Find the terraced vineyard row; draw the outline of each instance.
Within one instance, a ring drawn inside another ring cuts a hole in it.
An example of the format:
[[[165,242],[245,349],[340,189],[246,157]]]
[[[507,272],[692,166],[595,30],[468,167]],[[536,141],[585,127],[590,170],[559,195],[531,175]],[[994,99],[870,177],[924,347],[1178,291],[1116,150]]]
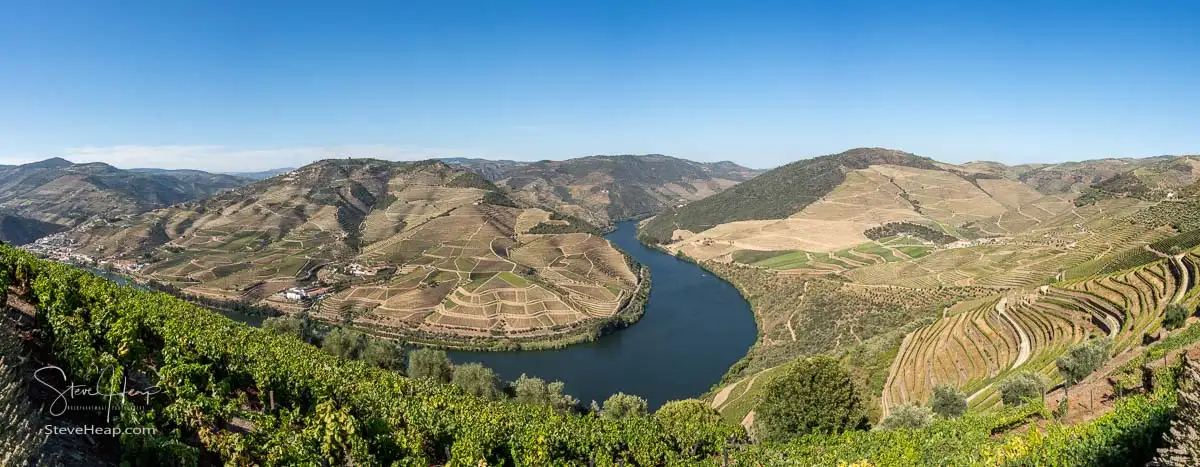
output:
[[[1118,353],[1140,345],[1144,336],[1158,332],[1166,304],[1182,300],[1195,290],[1197,275],[1200,271],[1200,256],[1191,253],[1162,260],[1114,275],[1076,282],[1016,291],[990,298],[959,303],[941,319],[906,336],[889,372],[883,395],[884,411],[906,402],[926,402],[936,385],[953,385],[969,395],[971,407],[986,410],[999,404],[999,395],[992,383],[1019,369],[1039,372],[1055,380],[1060,380],[1053,361],[1070,346],[1094,336],[1107,335],[1114,339],[1114,351]]]

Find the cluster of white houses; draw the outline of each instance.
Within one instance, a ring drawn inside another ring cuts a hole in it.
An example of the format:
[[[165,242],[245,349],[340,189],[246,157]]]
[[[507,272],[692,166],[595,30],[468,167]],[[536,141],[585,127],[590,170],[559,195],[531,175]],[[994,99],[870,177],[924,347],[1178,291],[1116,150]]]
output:
[[[331,288],[323,285],[318,285],[305,288],[297,287],[290,288],[280,293],[286,298],[294,301],[313,300],[322,298],[331,292]]]

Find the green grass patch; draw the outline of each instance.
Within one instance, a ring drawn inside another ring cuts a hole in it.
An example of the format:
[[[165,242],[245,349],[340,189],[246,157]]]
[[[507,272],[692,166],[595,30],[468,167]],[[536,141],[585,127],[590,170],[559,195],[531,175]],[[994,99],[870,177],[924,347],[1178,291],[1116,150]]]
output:
[[[913,259],[925,256],[932,252],[932,248],[928,247],[920,246],[899,246],[895,248]]]
[[[790,254],[795,252],[795,250],[778,250],[770,251],[748,250],[737,250],[732,253],[732,259],[736,262],[747,264],[753,264],[780,256]]]
[[[796,250],[788,253],[757,262],[752,264],[769,268],[778,269],[794,269],[808,266],[809,262],[808,254],[803,251]]]
[[[529,281],[513,273],[509,272],[500,272],[498,274],[499,278],[503,280],[509,284],[519,288],[529,287],[530,283]]]

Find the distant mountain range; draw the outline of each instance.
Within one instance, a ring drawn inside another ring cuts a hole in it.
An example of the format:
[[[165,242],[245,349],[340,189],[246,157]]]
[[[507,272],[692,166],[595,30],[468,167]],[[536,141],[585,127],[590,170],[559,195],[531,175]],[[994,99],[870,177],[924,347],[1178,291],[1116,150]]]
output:
[[[596,225],[607,225],[613,221],[649,216],[669,208],[707,197],[753,177],[760,172],[729,162],[703,163],[656,154],[644,155],[594,156],[558,161],[517,162],[474,159],[444,159],[449,163],[463,166],[508,189],[517,198],[533,204],[546,206],[584,219]]]
[[[6,217],[0,224],[0,240],[20,244],[54,232],[74,227],[96,216],[119,216],[136,214],[155,208],[206,197],[224,190],[244,185],[250,181],[244,178],[198,171],[153,171],[123,170],[104,163],[75,164],[59,157],[17,166],[0,166],[0,213]]]

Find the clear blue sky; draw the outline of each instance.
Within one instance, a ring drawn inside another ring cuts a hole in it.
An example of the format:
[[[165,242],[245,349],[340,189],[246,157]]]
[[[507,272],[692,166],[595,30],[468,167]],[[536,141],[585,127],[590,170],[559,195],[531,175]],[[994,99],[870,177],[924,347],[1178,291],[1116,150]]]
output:
[[[612,153],[661,153],[700,160],[731,160],[757,168],[861,146],[893,147],[951,162],[986,159],[1008,162],[1057,161],[1100,157],[1200,153],[1200,2],[825,2],[583,1],[295,2],[162,0],[57,2],[48,0],[0,2],[0,164],[63,156],[77,160],[106,160],[117,165],[237,170],[301,164],[326,155],[364,155],[402,159],[436,155],[523,159],[563,158]]]

